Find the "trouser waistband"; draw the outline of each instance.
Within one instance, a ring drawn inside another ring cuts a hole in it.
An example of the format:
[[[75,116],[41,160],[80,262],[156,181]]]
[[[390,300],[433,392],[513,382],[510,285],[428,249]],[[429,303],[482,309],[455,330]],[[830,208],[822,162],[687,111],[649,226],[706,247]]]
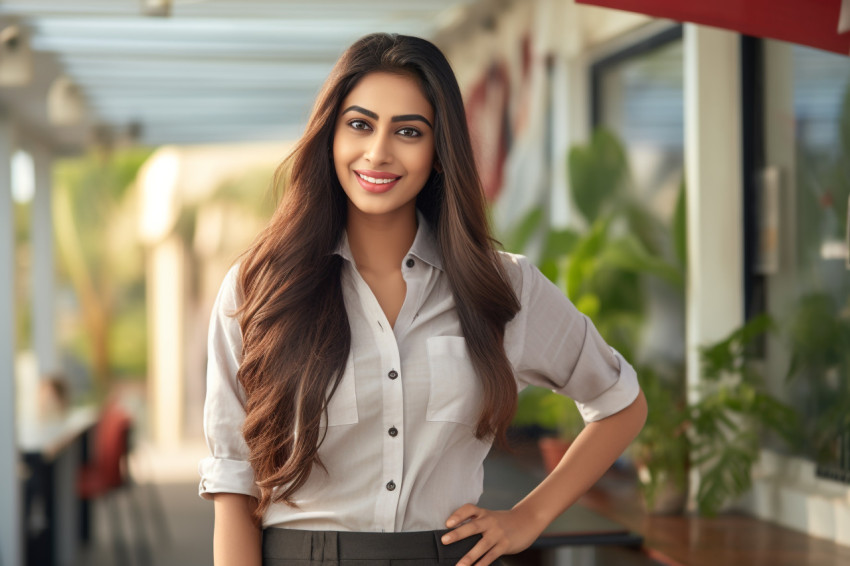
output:
[[[464,556],[480,539],[479,534],[445,546],[439,539],[447,530],[390,533],[326,531],[313,531],[279,528],[268,528],[263,530],[263,559],[327,561],[346,560],[414,560],[418,559],[445,560],[455,560]]]

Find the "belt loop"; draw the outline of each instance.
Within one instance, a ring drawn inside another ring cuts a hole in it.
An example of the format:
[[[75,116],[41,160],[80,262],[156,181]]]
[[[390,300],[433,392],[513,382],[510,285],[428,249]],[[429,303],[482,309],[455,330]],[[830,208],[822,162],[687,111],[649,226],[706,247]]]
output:
[[[339,562],[339,531],[324,531],[324,543],[323,556],[324,564],[328,566],[338,566]]]
[[[334,566],[338,565],[338,533],[335,531],[314,531],[310,533],[311,546],[310,553],[310,562],[311,566]]]
[[[314,531],[309,533],[311,547],[310,554],[310,565],[320,565],[324,557],[323,555],[324,547],[323,543],[324,539],[324,533],[320,531]]]
[[[444,546],[441,540],[442,535],[448,531],[436,530],[432,532],[436,549],[436,555],[440,564],[446,559],[444,555]]]

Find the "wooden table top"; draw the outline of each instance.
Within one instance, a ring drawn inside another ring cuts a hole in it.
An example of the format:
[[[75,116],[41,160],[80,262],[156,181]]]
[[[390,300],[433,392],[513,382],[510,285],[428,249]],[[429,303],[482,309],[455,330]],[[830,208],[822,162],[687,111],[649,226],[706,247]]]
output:
[[[695,514],[675,515],[651,515],[644,511],[634,480],[621,472],[609,471],[578,503],[644,536],[644,546],[651,557],[668,566],[769,566],[850,566],[850,548],[741,513],[725,513],[713,518],[701,517]]]

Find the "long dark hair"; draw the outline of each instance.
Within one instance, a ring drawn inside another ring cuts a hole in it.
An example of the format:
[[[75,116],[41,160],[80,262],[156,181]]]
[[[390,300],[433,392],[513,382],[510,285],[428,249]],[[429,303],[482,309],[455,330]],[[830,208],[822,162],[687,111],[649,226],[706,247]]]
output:
[[[347,200],[335,173],[331,150],[336,119],[342,100],[367,73],[390,72],[414,77],[434,110],[435,161],[439,164],[418,196],[417,205],[434,230],[472,361],[483,386],[484,400],[475,433],[478,438],[491,436],[502,441],[516,404],[516,384],[502,344],[505,325],[520,308],[504,272],[488,230],[484,199],[471,148],[461,95],[449,63],[436,46],[423,39],[403,35],[374,34],[359,39],[339,59],[318,96],[303,137],[275,174],[287,184],[281,201],[270,223],[243,257],[238,276],[244,300],[239,312],[243,341],[243,359],[237,375],[247,397],[243,431],[260,494],[256,515],[261,516],[271,503],[284,502],[293,506],[294,493],[306,482],[314,465],[323,466],[318,456],[322,416],[343,372],[351,345],[350,328],[345,309],[341,285],[342,258],[334,253],[346,227]]]

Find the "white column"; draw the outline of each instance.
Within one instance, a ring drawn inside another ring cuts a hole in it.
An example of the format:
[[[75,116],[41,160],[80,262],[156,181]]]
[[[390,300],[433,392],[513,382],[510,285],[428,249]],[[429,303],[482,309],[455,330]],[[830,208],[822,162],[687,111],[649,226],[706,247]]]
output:
[[[32,249],[32,287],[33,347],[36,355],[40,376],[60,370],[55,332],[55,284],[54,261],[54,236],[51,197],[52,185],[51,170],[52,156],[44,147],[36,146],[31,149],[35,171],[35,192],[32,204],[32,227],[31,231]]]
[[[567,161],[570,149],[573,145],[586,143],[591,134],[589,93],[588,64],[584,55],[570,53],[559,56],[554,73],[552,88],[553,123],[563,125],[552,130],[553,160],[551,174],[552,193],[550,199],[550,220],[553,227],[558,228],[571,227],[580,228],[581,220],[577,218],[571,198],[572,190],[567,172]]]
[[[686,296],[686,356],[688,399],[698,400],[701,369],[699,348],[723,337],[743,322],[743,227],[741,134],[740,39],[735,33],[686,23],[684,35],[685,87],[685,164],[687,189],[688,269]],[[690,486],[691,506],[699,485],[699,471],[692,470]]]
[[[18,566],[23,563],[22,524],[20,493],[20,484],[17,472],[18,457],[16,437],[15,377],[14,368],[15,342],[14,277],[15,270],[14,253],[14,221],[11,182],[12,126],[8,117],[0,115],[0,562],[4,566]]]
[[[741,133],[740,38],[735,33],[686,23],[684,37],[685,61],[685,164],[687,188],[688,256],[688,287],[686,293],[687,341],[687,380],[690,398],[694,399],[700,378],[699,347],[724,337],[743,322],[743,229]]]
[[[184,351],[185,347],[184,330],[185,297],[184,293],[185,259],[183,244],[177,236],[172,235],[152,246],[148,256],[148,278],[147,289],[149,331],[149,375],[148,388],[152,437],[157,446],[171,448],[179,446],[183,435],[185,376]]]

